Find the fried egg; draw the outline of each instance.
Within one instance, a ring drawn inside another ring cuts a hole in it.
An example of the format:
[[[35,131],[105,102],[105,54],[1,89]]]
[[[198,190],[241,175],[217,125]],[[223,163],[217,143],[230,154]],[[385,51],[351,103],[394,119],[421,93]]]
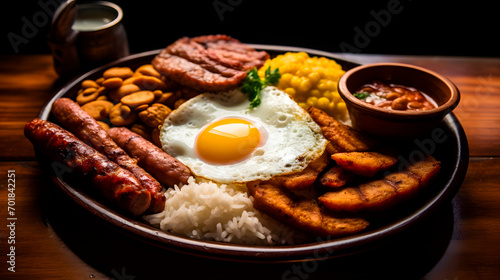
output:
[[[241,183],[257,180],[267,180],[275,176],[301,171],[312,161],[318,158],[324,152],[327,142],[323,136],[320,128],[302,108],[285,93],[275,87],[268,86],[261,91],[261,103],[258,107],[251,109],[248,97],[239,90],[213,93],[203,93],[185,102],[167,117],[161,129],[160,140],[164,151],[183,162],[197,176],[221,183]]]

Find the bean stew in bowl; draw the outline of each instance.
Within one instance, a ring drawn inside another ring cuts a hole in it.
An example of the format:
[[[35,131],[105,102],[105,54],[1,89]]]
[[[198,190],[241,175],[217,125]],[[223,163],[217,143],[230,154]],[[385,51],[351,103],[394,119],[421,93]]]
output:
[[[437,105],[434,100],[424,93],[415,88],[402,86],[403,85],[390,84],[382,83],[384,82],[375,81],[375,82],[362,86],[360,90],[356,91],[353,95],[357,98],[375,106],[380,108],[384,108],[396,110],[408,110],[423,111],[433,109],[437,107]]]
[[[345,102],[353,125],[357,129],[379,137],[394,139],[408,139],[429,131],[440,123],[444,117],[459,104],[460,94],[456,86],[449,80],[443,76],[427,69],[412,65],[397,63],[375,63],[356,67],[346,72],[339,81],[338,89],[340,95]]]

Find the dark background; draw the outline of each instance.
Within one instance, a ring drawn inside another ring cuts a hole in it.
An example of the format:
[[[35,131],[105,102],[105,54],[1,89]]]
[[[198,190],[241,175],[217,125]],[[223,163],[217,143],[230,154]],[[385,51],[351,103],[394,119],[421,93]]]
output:
[[[135,1],[111,0],[124,10],[124,25],[128,34],[130,48],[133,53],[162,48],[183,36],[193,36],[211,34],[226,34],[248,43],[285,45],[311,48],[334,52],[349,52],[393,54],[465,56],[499,57],[500,49],[498,42],[500,22],[495,2],[491,0],[488,4],[477,1],[380,0],[374,1],[271,1],[255,0],[159,1],[145,0]],[[50,25],[50,17],[43,18],[43,10],[38,2],[48,3],[62,0],[38,0],[5,2],[1,12],[1,53],[48,53],[49,49],[46,43],[46,38]],[[38,15],[36,32],[15,50],[8,38],[9,33],[21,34],[26,21],[34,22],[34,15]],[[383,27],[372,15],[388,9],[388,5],[397,4],[399,13],[392,13]],[[359,30],[366,33],[366,27],[371,27],[371,36],[367,35],[361,45]],[[347,49],[341,45],[353,47]]]

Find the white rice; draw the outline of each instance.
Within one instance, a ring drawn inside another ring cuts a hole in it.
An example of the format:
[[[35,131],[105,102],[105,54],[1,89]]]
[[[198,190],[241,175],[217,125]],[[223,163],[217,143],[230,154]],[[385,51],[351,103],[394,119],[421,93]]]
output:
[[[211,182],[197,182],[192,176],[186,185],[180,187],[176,186],[166,191],[165,211],[155,214],[142,217],[152,225],[162,230],[191,238],[249,245],[267,245],[294,244],[303,239],[303,235],[284,225],[270,218],[264,214],[253,208],[253,197],[249,196],[245,186],[218,184]]]

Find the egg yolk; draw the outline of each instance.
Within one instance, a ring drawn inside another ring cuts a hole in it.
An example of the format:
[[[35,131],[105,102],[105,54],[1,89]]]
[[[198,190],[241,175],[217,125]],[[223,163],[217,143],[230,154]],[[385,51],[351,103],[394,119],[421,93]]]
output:
[[[247,120],[235,118],[228,118],[214,122],[203,129],[199,134],[196,140],[196,150],[198,155],[203,161],[215,164],[230,164],[241,161],[249,157],[252,152],[260,145],[262,136],[258,128],[251,122]]]

